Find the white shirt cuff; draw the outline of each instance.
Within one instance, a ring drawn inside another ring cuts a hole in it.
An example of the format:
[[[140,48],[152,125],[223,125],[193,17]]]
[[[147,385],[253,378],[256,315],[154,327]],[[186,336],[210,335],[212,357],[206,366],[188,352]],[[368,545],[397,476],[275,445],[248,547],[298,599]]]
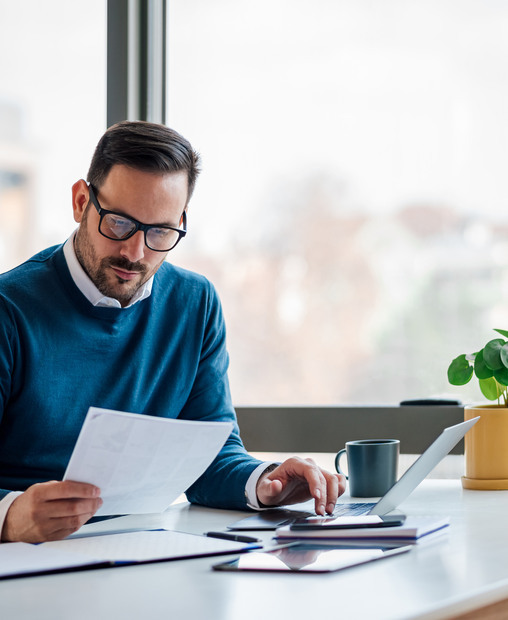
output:
[[[267,508],[259,505],[256,491],[257,483],[262,474],[271,466],[277,466],[281,463],[273,462],[263,462],[252,472],[246,484],[245,493],[247,504],[250,508],[257,510],[263,510]]]
[[[0,502],[0,543],[1,541],[1,535],[3,528],[4,522],[8,511],[10,507],[13,502],[18,496],[22,494],[22,492],[9,492]]]

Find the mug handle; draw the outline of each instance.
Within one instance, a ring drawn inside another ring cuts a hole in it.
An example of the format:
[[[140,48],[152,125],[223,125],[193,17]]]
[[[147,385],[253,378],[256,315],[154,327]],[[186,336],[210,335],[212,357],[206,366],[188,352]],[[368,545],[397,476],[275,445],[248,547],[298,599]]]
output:
[[[346,452],[346,449],[342,449],[336,454],[335,461],[335,467],[338,473],[344,475],[347,481],[348,477],[345,473],[340,467],[340,463],[339,462],[342,455],[342,454]]]

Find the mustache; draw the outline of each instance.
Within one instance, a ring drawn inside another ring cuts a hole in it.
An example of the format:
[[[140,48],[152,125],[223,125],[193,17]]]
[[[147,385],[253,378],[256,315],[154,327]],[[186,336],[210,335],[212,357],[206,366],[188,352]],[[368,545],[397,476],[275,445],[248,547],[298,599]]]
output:
[[[122,270],[138,272],[143,275],[147,273],[147,267],[138,261],[134,263],[124,258],[104,258],[101,262],[103,267],[115,267]]]

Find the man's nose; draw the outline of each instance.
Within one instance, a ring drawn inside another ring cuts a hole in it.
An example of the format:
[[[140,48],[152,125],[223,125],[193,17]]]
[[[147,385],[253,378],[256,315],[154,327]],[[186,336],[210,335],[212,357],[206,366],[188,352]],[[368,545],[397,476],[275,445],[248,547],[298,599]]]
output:
[[[128,239],[121,242],[121,255],[133,263],[139,261],[144,258],[145,246],[144,231],[138,230],[133,236]]]

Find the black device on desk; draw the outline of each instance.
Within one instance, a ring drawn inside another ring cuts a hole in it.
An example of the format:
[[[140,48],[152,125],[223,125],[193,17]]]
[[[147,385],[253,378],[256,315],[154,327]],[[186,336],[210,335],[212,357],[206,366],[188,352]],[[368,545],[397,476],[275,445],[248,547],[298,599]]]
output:
[[[290,526],[291,530],[328,530],[337,529],[378,528],[398,526],[402,525],[405,520],[405,515],[401,514],[399,515],[383,515],[385,516],[368,515],[356,517],[320,517],[314,516],[296,520]]]

